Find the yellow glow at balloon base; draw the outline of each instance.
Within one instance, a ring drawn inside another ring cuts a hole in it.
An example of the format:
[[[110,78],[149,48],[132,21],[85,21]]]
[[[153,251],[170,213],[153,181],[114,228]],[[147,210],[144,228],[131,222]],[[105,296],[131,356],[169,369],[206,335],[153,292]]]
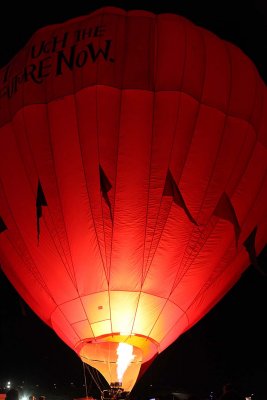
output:
[[[131,391],[137,379],[143,359],[143,354],[141,349],[123,342],[122,343],[107,341],[105,342],[84,343],[79,353],[82,361],[95,368],[102,374],[110,386],[112,386],[112,382],[116,382],[120,383],[123,389],[128,392]]]

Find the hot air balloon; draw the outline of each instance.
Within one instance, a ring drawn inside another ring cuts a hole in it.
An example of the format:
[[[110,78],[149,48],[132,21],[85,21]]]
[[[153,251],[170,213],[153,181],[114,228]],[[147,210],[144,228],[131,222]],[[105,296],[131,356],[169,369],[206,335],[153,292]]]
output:
[[[257,256],[266,244],[267,230],[266,216],[267,206],[267,89],[254,65],[240,49],[182,17],[172,14],[155,15],[146,11],[129,11],[107,7],[65,23],[46,27],[36,32],[26,45],[0,73],[0,259],[4,273],[33,311],[86,363],[100,371],[111,386],[130,392],[135,384],[141,369],[197,322],[224,296],[250,264],[257,262]]]

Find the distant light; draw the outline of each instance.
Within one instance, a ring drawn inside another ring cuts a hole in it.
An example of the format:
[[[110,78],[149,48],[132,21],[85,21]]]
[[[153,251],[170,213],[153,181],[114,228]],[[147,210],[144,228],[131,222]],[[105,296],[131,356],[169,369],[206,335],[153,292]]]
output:
[[[29,395],[28,397],[28,395],[23,395],[21,398],[21,400],[28,400]]]

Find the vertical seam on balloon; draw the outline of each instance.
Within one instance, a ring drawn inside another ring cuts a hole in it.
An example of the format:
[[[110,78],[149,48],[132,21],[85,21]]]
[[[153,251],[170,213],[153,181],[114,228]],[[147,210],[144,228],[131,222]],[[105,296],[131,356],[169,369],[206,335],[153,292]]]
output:
[[[156,105],[155,96],[157,95],[156,88],[157,81],[158,63],[158,30],[159,18],[156,14],[154,18],[155,24],[155,39],[156,45],[155,43],[154,60],[154,80],[153,109],[153,119],[154,119],[155,111],[155,103]],[[152,263],[153,257],[152,258],[151,262],[148,268],[147,267],[148,262],[152,245],[154,238],[159,215],[162,201],[163,197],[163,195],[162,194],[160,201],[156,220],[154,226],[154,228],[150,243],[149,249],[147,254],[147,258],[146,265],[143,264],[142,271],[142,288],[143,286],[149,270]],[[151,174],[152,153],[150,159],[150,176]],[[152,129],[154,130],[154,120],[153,121],[153,125]],[[151,153],[152,151],[152,144],[151,146]],[[155,250],[154,255],[156,251],[157,250]],[[149,196],[148,199],[149,201]],[[164,227],[162,230],[163,231]]]
[[[142,275],[141,280],[141,284],[138,296],[136,303],[136,306],[131,326],[131,334],[133,331],[134,325],[136,320],[138,309],[141,297],[143,285],[144,285],[146,274],[144,274],[146,239],[147,232],[148,218],[149,203],[150,195],[150,182],[152,162],[152,154],[153,142],[155,130],[154,120],[155,110],[155,83],[153,86],[153,101],[152,120],[151,129],[150,152],[149,164],[148,183],[147,197],[146,214],[146,219],[144,232],[143,247],[143,256],[142,269],[141,273]],[[157,29],[157,25],[158,23],[156,14],[153,18],[153,26],[155,29],[154,33],[155,37],[154,44],[158,35],[156,35]],[[151,34],[152,28],[152,22],[151,24],[152,19],[150,19],[150,43],[152,43],[153,35]],[[151,64],[151,56],[150,54],[149,64]],[[156,52],[156,44],[155,46],[155,54]],[[155,61],[153,56],[154,63]],[[150,70],[150,68],[147,69]],[[155,78],[156,80],[156,75]]]
[[[198,33],[198,37],[202,39],[202,46],[203,62],[202,81],[202,85],[200,95],[198,102],[198,109],[196,114],[195,115],[194,123],[193,125],[191,139],[188,149],[191,147],[193,139],[195,135],[195,130],[196,126],[200,113],[203,95],[206,77],[206,68],[207,56],[206,54],[207,50],[205,42],[202,35],[199,30]],[[174,279],[172,287],[168,296],[168,300],[169,299],[175,288],[178,284],[180,282],[176,283],[178,275],[183,275],[183,273],[184,267],[182,267],[183,259],[187,260],[189,258],[185,256],[185,255],[191,241],[193,235],[194,236],[197,230],[199,233],[200,231],[199,227],[192,226],[192,230],[191,231],[190,236],[188,239],[187,246],[185,247],[183,255],[179,264],[180,264],[179,270],[177,270],[176,275]],[[186,157],[183,164],[183,167],[181,168],[180,179],[181,180],[184,170],[188,157]]]
[[[84,180],[87,194],[88,203],[88,207],[90,211],[91,216],[94,227],[95,234],[97,239],[100,256],[102,262],[103,270],[107,280],[107,273],[103,257],[100,243],[96,227],[96,224],[92,209],[90,196],[89,192],[88,183],[85,165],[84,164],[84,160],[81,141],[80,133],[80,129],[79,118],[77,118],[78,108],[76,94],[74,89],[73,98],[74,105],[76,112],[75,111],[76,120],[77,132],[77,136],[80,152],[80,158],[82,166]],[[92,327],[91,322],[90,322],[84,305],[80,297],[80,300],[81,304],[86,316],[87,316],[87,320],[90,326],[91,331],[93,332],[93,336],[95,337]],[[72,74],[73,82],[73,88],[75,88],[75,85],[74,74]],[[95,92],[97,89],[97,78],[96,81]],[[102,18],[102,14],[99,14],[98,18]],[[95,132],[97,138],[97,131],[96,133]],[[98,144],[98,139],[97,142]],[[99,167],[98,170],[99,172]]]
[[[95,109],[96,129],[97,153],[98,155],[98,172],[99,170],[99,166],[103,164],[100,161],[99,137],[99,119],[98,115],[99,111],[98,102],[99,98],[98,93],[98,82],[99,68],[99,64],[97,61],[96,68],[96,78],[95,97],[96,111]],[[102,221],[102,225],[104,241],[105,263],[104,260],[104,256],[102,256],[102,250],[101,252],[100,242],[99,245],[99,249],[100,251],[106,278],[108,284],[109,280],[108,276],[107,255],[107,247],[105,231],[105,221],[104,216],[103,201],[103,197],[100,189],[100,198]],[[105,14],[101,13],[99,19],[99,21],[100,27],[103,20]],[[100,44],[100,37],[98,37],[98,44]],[[95,230],[96,228],[96,223],[95,225]],[[99,181],[100,183],[100,178]],[[97,231],[96,234],[97,236]]]
[[[102,215],[102,223],[105,247],[106,268],[105,269],[106,276],[108,288],[108,295],[109,309],[110,325],[110,329],[113,334],[112,320],[111,309],[111,303],[109,285],[110,277],[107,262],[107,247],[105,231],[105,222],[104,217],[103,202],[102,195],[100,196]],[[96,93],[95,91],[96,99],[96,136],[97,140],[98,162],[100,166],[100,160],[99,139],[99,131],[98,126],[99,128],[98,107],[98,86],[96,85]],[[97,63],[96,70],[96,83],[98,82],[99,63]],[[101,13],[100,21],[102,22],[105,14],[104,12],[102,15]],[[98,41],[100,44],[100,38],[99,36]],[[113,225],[113,221],[111,221],[112,223],[112,227]],[[111,209],[110,212],[112,213]],[[98,170],[99,172],[99,167]]]
[[[149,250],[147,258],[146,269],[144,278],[144,282],[150,269],[152,265],[153,260],[159,245],[162,236],[168,219],[171,211],[173,200],[170,203],[168,212],[166,214],[165,221],[162,228],[156,245],[154,249],[150,262],[149,259],[151,252],[151,250],[155,235],[158,221],[164,196],[164,188],[163,188],[161,197],[159,205],[156,219],[154,227],[154,231],[152,236]],[[180,113],[181,95],[182,95],[181,90],[177,90],[177,110],[175,124],[173,132],[172,143],[169,153],[169,158],[168,167],[170,170],[170,166],[172,155],[174,143],[177,130]],[[186,45],[187,39],[186,32],[186,28],[184,28],[185,34],[184,56],[183,59],[186,60]],[[180,86],[182,86],[184,76],[185,68],[185,60],[183,66],[183,70],[181,75],[181,79]],[[167,170],[166,173],[167,176]]]
[[[158,39],[157,41],[158,35],[158,17],[156,14],[153,19],[155,28],[154,55],[154,66],[153,71],[154,75],[153,90],[154,88],[153,97],[153,118],[154,120],[155,109],[154,111],[155,105],[156,85],[157,81],[158,61]],[[146,234],[145,232],[144,244],[143,257],[142,276],[141,291],[144,284],[147,274],[148,270],[147,269],[147,264],[153,240],[154,234],[156,229],[157,219],[156,220],[154,230],[151,240],[148,253],[147,254],[147,258],[146,265],[144,265],[145,259],[144,261],[145,252]],[[151,175],[152,153],[152,146],[151,144],[150,159],[150,166],[149,179]],[[147,208],[146,221],[147,223],[148,212],[148,204],[147,202]],[[154,121],[152,121],[152,129],[154,129]],[[149,190],[148,192],[148,202],[149,200]],[[147,228],[147,224],[146,225],[146,230]],[[138,298],[138,302],[139,304],[139,300]],[[150,186],[150,181],[149,184]]]
[[[116,170],[114,178],[114,188],[113,209],[113,217],[111,235],[110,240],[110,244],[109,261],[107,258],[107,267],[108,277],[107,281],[108,285],[108,296],[109,308],[110,322],[111,332],[113,335],[113,328],[111,310],[111,301],[110,284],[111,266],[111,262],[113,243],[114,221],[115,223],[115,200],[116,196],[117,180],[118,157],[119,145],[119,137],[120,129],[118,129],[117,142],[117,159]],[[119,116],[121,115],[122,95],[122,88],[120,91],[120,101],[119,112]],[[124,31],[125,29],[125,20],[127,17],[126,13],[123,15],[124,27]],[[120,116],[119,118],[119,125],[120,123]]]
[[[121,113],[123,100],[124,88],[125,61],[127,45],[128,41],[128,28],[127,30],[128,25],[126,22],[126,20],[131,17],[125,13],[122,18],[123,20],[124,35],[123,52],[122,63],[121,61],[122,69],[120,87],[119,91],[120,95],[119,105],[117,134],[117,145],[116,166],[114,180],[114,187],[113,210],[113,220],[111,236],[110,256],[109,265],[108,291],[109,299],[111,329],[112,334],[113,332],[111,313],[111,309],[110,286],[110,279],[112,262],[113,244],[114,229],[115,217],[116,205],[117,183],[118,168],[119,152],[120,137],[121,121]]]
[[[111,332],[113,335],[112,313],[110,289],[110,280],[112,260],[113,242],[114,229],[115,217],[115,211],[117,188],[118,165],[119,157],[120,130],[121,120],[121,114],[123,98],[123,87],[125,68],[126,51],[127,47],[128,39],[128,28],[127,30],[128,25],[126,22],[131,16],[125,12],[121,18],[123,22],[124,40],[123,55],[121,64],[122,66],[122,70],[120,86],[119,90],[120,96],[118,115],[118,119],[117,123],[118,123],[117,133],[116,166],[114,180],[114,185],[113,208],[113,217],[111,234],[110,241],[109,265],[108,270],[109,275],[108,276],[108,290],[109,306],[110,320]],[[118,36],[118,29],[116,32],[116,39]],[[115,16],[119,19],[120,19],[120,16]],[[119,24],[115,26],[119,26]]]
[[[102,259],[102,265],[104,270],[105,276],[106,274],[101,248],[99,242],[97,231],[95,227],[95,221],[93,215],[91,204],[90,194],[89,193],[87,179],[84,163],[82,148],[80,135],[80,131],[79,118],[77,118],[78,111],[78,107],[77,103],[76,94],[73,94],[73,99],[74,105],[76,112],[75,111],[76,118],[77,134],[77,138],[80,151],[80,159],[82,167],[83,175],[84,180],[87,194],[87,200],[88,208],[90,211],[91,216],[94,227],[96,238],[97,238],[100,255],[101,261]],[[82,300],[81,302],[82,306],[86,315],[88,319],[88,323],[91,325],[84,306]]]
[[[142,275],[140,291],[142,291],[142,288],[144,283],[144,279],[146,275],[144,272],[145,266],[145,257],[146,241],[148,224],[149,204],[150,197],[151,179],[152,157],[152,152],[154,140],[155,132],[155,123],[154,119],[155,115],[155,108],[156,104],[155,95],[155,86],[153,92],[153,96],[152,111],[151,132],[150,145],[149,162],[148,183],[147,195],[146,212],[146,219],[144,232],[143,249]],[[155,39],[154,44],[156,40],[157,24],[156,15],[153,19],[155,31],[154,36],[155,34]],[[152,45],[151,33],[152,29],[152,25],[150,22],[150,42]],[[150,57],[150,63],[148,64],[151,64],[151,59]],[[148,68],[149,71],[152,68]],[[156,49],[156,44],[155,47]],[[156,80],[156,75],[155,78]],[[139,299],[138,302],[139,304]],[[137,306],[138,308],[138,303]]]
[[[52,134],[49,123],[50,120],[48,102],[45,106],[46,116],[47,120],[48,142],[50,150],[51,157],[53,168],[55,181],[55,185],[57,190],[57,194],[60,207],[61,207],[62,213],[63,228],[65,232],[67,245],[69,249],[70,255],[71,264],[73,271],[72,271],[74,275],[74,280],[70,277],[72,281],[77,292],[78,292],[77,283],[75,279],[75,271],[72,257],[70,245],[68,236],[66,228],[65,220],[62,208],[62,205],[61,196],[58,184],[58,178],[55,165],[55,160],[53,148],[52,143],[52,138],[51,136]],[[69,276],[70,276],[68,269],[65,268],[66,270]]]
[[[72,81],[72,85],[73,91],[72,96],[75,113],[73,114],[75,114],[74,118],[76,122],[76,129],[78,142],[80,151],[81,161],[83,169],[83,176],[85,179],[85,183],[87,194],[88,202],[90,206],[89,196],[86,178],[84,169],[84,165],[82,156],[80,140],[79,129],[79,124],[77,116],[78,107],[77,106],[76,96],[75,79],[74,72],[71,73]],[[86,316],[88,315],[87,314],[82,301],[81,300],[80,294],[77,281],[76,279],[75,266],[72,261],[73,266],[73,270],[75,279],[75,285],[77,293],[80,298],[80,302],[82,307],[84,310]],[[66,231],[66,235],[68,243],[69,243],[68,237]],[[62,213],[64,222],[65,226],[65,222],[63,212]],[[87,322],[91,325],[89,321],[89,318]],[[92,214],[92,209],[91,211],[91,216]],[[95,220],[92,217],[93,221]],[[54,156],[53,159],[54,161]],[[60,200],[60,195],[59,198]],[[61,199],[60,202],[61,204]],[[70,250],[70,245],[69,248]],[[71,255],[71,250],[70,253]]]
[[[165,221],[161,229],[161,231],[158,238],[157,243],[153,251],[153,254],[151,254],[152,245],[154,240],[155,234],[157,230],[157,225],[160,215],[161,207],[163,202],[164,194],[163,196],[164,190],[162,190],[162,194],[161,196],[157,214],[156,221],[154,227],[154,231],[151,239],[150,246],[147,258],[145,275],[144,276],[144,282],[152,265],[154,257],[156,253],[162,236],[170,214],[173,202],[173,198],[171,201],[165,216]],[[176,128],[178,119],[179,119],[179,107],[181,100],[181,93],[178,93],[177,98],[177,109],[175,127]],[[172,140],[172,145],[170,149],[169,156],[169,165],[170,163],[174,140],[176,129],[175,129],[174,128]],[[149,260],[150,257],[150,262]]]
[[[107,280],[108,282],[108,279],[107,260],[105,266],[104,258],[102,254],[102,252],[98,235],[96,227],[95,218],[94,220],[90,199],[87,181],[82,154],[82,149],[80,140],[79,140],[81,159],[83,167],[84,174],[87,192],[88,198],[88,202],[90,206],[92,218],[95,230],[95,234],[97,238],[100,255],[100,256],[102,260],[103,269]],[[96,83],[95,87],[96,101],[96,135],[98,150],[98,161],[99,159],[99,145],[98,134],[97,129],[98,131],[97,106],[97,90],[98,92],[97,83],[97,78],[98,68],[99,64],[97,62],[96,67]],[[103,223],[102,227],[103,231],[105,247],[105,255],[106,253],[106,244],[105,235],[104,222],[103,213],[102,200],[102,196],[100,196],[102,215],[102,219]],[[105,12],[100,12],[97,16],[100,21],[102,21],[102,20],[106,14]],[[74,94],[76,109],[77,110],[78,109],[75,94]],[[79,127],[78,120],[77,118],[77,123],[78,129],[79,131]],[[100,41],[100,37],[98,37],[98,44]],[[98,165],[100,165],[100,162],[98,162]],[[106,257],[107,259],[107,254]]]
[[[197,106],[197,111],[195,115],[194,123],[192,127],[192,131],[190,143],[188,145],[188,153],[191,146],[193,139],[196,125],[199,117],[200,109],[200,100],[201,99],[197,100],[198,108]],[[184,160],[183,166],[182,166],[179,179],[180,180],[182,176],[185,165],[187,160],[187,156]],[[174,278],[174,282],[171,290],[170,291],[169,295],[168,299],[169,298],[171,294],[177,278],[179,271],[176,272],[176,277]],[[192,233],[195,228],[193,226],[191,234],[192,237]],[[202,86],[202,90],[203,92],[203,88]],[[204,83],[203,84],[204,86]],[[181,265],[181,262],[180,263]]]
[[[115,214],[116,197],[117,189],[117,179],[118,169],[119,151],[120,133],[121,111],[122,107],[123,87],[123,75],[121,78],[120,96],[118,125],[119,124],[117,131],[117,146],[116,169],[114,179],[114,186],[113,209],[113,218],[111,234],[110,243],[109,263],[108,270],[108,294],[109,306],[110,322],[111,332],[113,336],[113,328],[112,319],[111,304],[110,283],[111,267],[111,263],[113,247],[113,236],[114,232]],[[128,14],[123,14],[123,25],[125,34],[124,37],[128,37],[127,32],[128,34],[126,20],[128,18]],[[124,50],[123,54],[124,54],[122,66],[124,67],[126,50],[126,38],[124,44]]]

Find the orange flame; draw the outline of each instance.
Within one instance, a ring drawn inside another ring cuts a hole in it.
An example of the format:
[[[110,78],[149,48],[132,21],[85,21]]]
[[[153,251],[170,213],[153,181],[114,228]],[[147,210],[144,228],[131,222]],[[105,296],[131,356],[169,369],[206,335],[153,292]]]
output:
[[[134,358],[135,356],[133,353],[133,346],[125,343],[119,343],[117,350],[118,359],[117,360],[117,372],[118,382],[122,382],[123,376],[126,370],[131,362]]]

